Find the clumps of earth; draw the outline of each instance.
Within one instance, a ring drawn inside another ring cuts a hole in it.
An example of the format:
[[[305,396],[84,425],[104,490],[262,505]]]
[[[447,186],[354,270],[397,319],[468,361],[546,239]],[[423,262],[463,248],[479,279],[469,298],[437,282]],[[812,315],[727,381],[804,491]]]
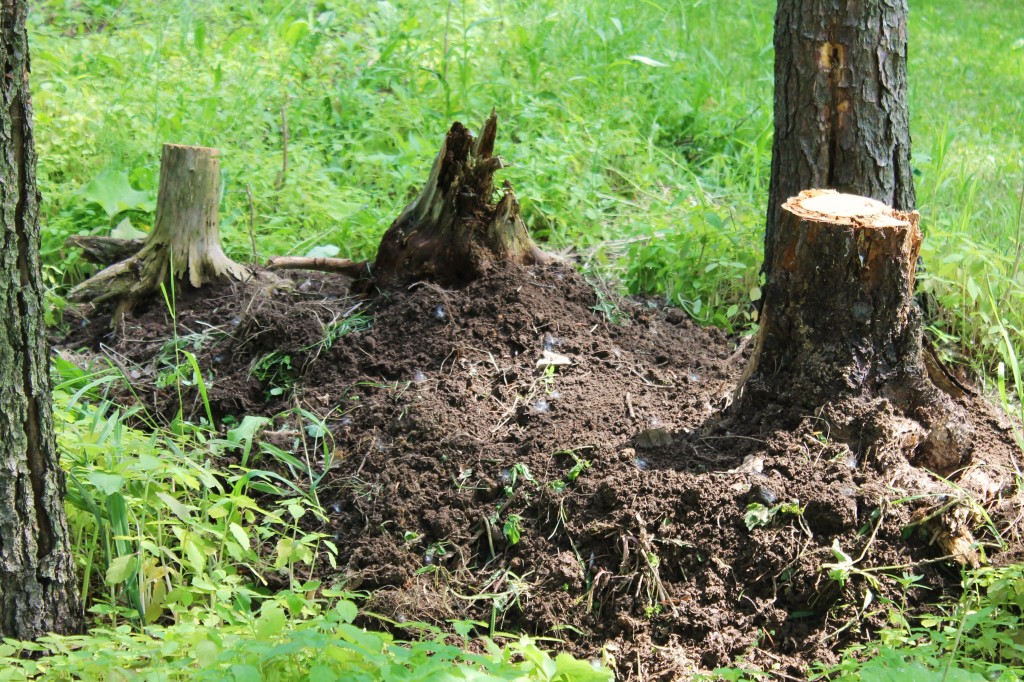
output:
[[[326,519],[309,527],[330,537],[338,549],[336,570],[321,560],[315,579],[368,594],[364,620],[375,628],[399,622],[479,621],[478,632],[520,632],[562,639],[564,649],[614,665],[620,680],[668,680],[736,662],[802,678],[814,661],[834,662],[842,648],[885,625],[883,609],[864,609],[866,591],[913,607],[957,596],[962,565],[1021,559],[1013,522],[1021,504],[1012,482],[1012,425],[1000,411],[968,392],[957,399],[979,427],[972,463],[951,478],[978,482],[969,501],[957,483],[885,462],[833,439],[826,424],[811,413],[773,420],[727,410],[746,359],[744,340],[695,324],[682,310],[601,295],[570,266],[500,266],[458,290],[422,283],[373,295],[355,295],[345,276],[292,273],[293,287],[238,284],[178,292],[175,323],[162,302],[141,303],[111,334],[109,316],[78,323],[59,344],[65,356],[83,365],[101,360],[121,367],[134,387],[118,399],[142,402],[150,413],[171,420],[179,409],[178,387],[166,380],[174,365],[173,340],[197,356],[217,427],[225,429],[250,414],[272,419],[258,438],[297,455],[311,455]],[[184,413],[198,420],[206,409],[195,387],[182,386]],[[934,524],[943,509],[957,508],[959,524]],[[985,507],[1000,538],[968,510]],[[855,571],[887,566],[871,585]],[[907,589],[896,582],[905,572],[922,576]]]

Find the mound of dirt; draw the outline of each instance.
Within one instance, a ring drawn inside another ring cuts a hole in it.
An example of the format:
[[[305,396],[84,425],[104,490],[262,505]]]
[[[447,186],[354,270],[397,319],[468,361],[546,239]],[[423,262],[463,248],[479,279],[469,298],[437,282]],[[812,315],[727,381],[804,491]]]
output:
[[[926,512],[953,501],[959,490],[910,466],[834,441],[815,415],[723,414],[746,358],[721,331],[697,326],[682,311],[622,300],[615,309],[571,268],[545,267],[499,269],[457,291],[423,284],[365,299],[352,297],[343,278],[298,275],[293,291],[233,287],[182,294],[176,305],[177,333],[165,307],[138,308],[116,337],[102,338],[109,320],[98,318],[76,328],[62,346],[103,352],[120,364],[151,411],[171,418],[178,412],[205,415],[195,390],[182,407],[166,374],[173,371],[175,347],[194,353],[209,379],[206,386],[216,420],[261,413],[275,419],[262,438],[293,452],[321,453],[313,475],[328,471],[317,491],[329,519],[322,529],[338,546],[338,573],[315,577],[369,593],[366,610],[396,621],[478,620],[480,628],[561,637],[574,652],[613,663],[620,679],[670,679],[737,661],[801,678],[812,661],[833,661],[838,650],[884,624],[884,611],[865,606],[865,591],[912,606],[935,601],[959,588],[959,565],[948,558],[950,530]],[[1018,502],[1002,484],[1013,455],[1009,421],[983,400],[965,394],[959,402],[976,419],[980,442],[968,477],[998,524]],[[891,576],[921,575],[905,592]],[[981,521],[960,513],[965,538]],[[994,538],[985,538],[989,560],[1000,558]]]

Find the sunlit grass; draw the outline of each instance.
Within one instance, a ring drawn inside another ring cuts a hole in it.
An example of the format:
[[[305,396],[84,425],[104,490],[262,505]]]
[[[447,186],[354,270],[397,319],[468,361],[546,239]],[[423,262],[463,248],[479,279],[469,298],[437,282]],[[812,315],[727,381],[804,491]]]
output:
[[[126,218],[144,231],[152,220],[151,207],[111,198],[104,211],[85,188],[98,177],[124,177],[137,189],[154,192],[162,141],[220,146],[225,185],[221,219],[226,246],[237,258],[249,258],[247,186],[253,192],[260,254],[304,253],[314,246],[336,245],[343,256],[370,257],[380,236],[422,180],[449,123],[458,118],[474,128],[493,106],[502,118],[497,151],[513,165],[502,176],[514,184],[534,236],[552,249],[576,248],[587,264],[621,276],[632,290],[658,294],[709,322],[742,328],[750,319],[749,293],[757,285],[771,140],[772,3],[716,3],[705,0],[527,1],[315,4],[249,0],[231,3],[172,0],[163,3],[47,0],[32,14],[33,78],[45,226],[44,255],[65,277],[80,278],[83,269],[60,246],[71,232],[107,233]],[[992,309],[978,293],[991,287],[1008,328],[1019,338],[1023,276],[1018,261],[1017,207],[1024,176],[1024,5],[1014,0],[980,3],[924,0],[911,3],[910,100],[919,202],[925,231],[926,285],[947,308],[937,324],[982,369],[996,354]],[[288,168],[283,175],[282,110],[288,121]]]

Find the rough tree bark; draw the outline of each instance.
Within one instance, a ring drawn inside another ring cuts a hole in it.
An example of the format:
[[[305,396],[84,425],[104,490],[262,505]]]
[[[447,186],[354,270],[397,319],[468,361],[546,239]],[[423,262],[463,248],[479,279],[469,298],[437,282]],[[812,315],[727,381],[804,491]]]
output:
[[[435,160],[427,183],[419,195],[403,212],[383,236],[371,273],[379,286],[427,279],[445,285],[461,285],[487,272],[495,262],[527,265],[544,262],[550,258],[535,246],[520,215],[519,205],[508,182],[504,183],[501,198],[494,204],[494,173],[503,167],[501,159],[493,155],[498,118],[493,111],[476,139],[460,122],[453,124]]]
[[[808,190],[789,200],[782,207],[758,331],[752,356],[737,390],[735,408],[746,415],[779,405],[798,415],[814,415],[832,425],[832,437],[847,442],[858,453],[889,446],[915,463],[946,474],[968,463],[974,434],[957,402],[932,383],[923,356],[921,315],[912,295],[921,238],[917,213],[898,211],[872,199],[825,190]]]
[[[36,188],[34,138],[28,82],[29,61],[25,22],[27,9],[25,0],[0,0],[0,96],[0,221],[4,235],[0,239],[0,636],[30,639],[49,632],[74,633],[82,628],[83,616],[63,505],[64,481],[55,442],[48,369],[48,351],[43,320],[43,295],[39,256],[38,193]]]
[[[769,278],[783,202],[807,188],[827,188],[873,198],[902,211],[915,209],[915,197],[910,160],[910,138],[907,102],[907,0],[884,2],[854,2],[847,0],[778,0],[774,34],[775,52],[774,138],[766,227],[764,271]]]
[[[219,184],[219,150],[210,148],[165,144],[163,149],[155,223],[151,233],[137,253],[103,270],[71,291],[68,297],[73,301],[99,303],[114,300],[119,301],[119,309],[114,318],[115,322],[140,299],[157,291],[160,285],[168,282],[172,271],[178,279],[186,277],[192,286],[198,288],[215,279],[223,277],[245,280],[251,276],[250,270],[228,258],[221,247],[218,228]]]

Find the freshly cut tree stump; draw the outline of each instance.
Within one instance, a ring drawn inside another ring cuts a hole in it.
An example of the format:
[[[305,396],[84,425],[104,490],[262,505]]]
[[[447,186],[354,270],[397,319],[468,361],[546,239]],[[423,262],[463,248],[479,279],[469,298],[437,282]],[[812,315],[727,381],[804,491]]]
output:
[[[210,148],[165,144],[163,149],[155,223],[151,233],[137,253],[108,267],[72,290],[68,298],[76,302],[91,302],[97,304],[114,300],[119,304],[115,322],[139,300],[157,291],[161,284],[168,282],[172,272],[178,280],[186,277],[192,286],[198,288],[215,279],[225,277],[243,281],[252,275],[250,270],[228,258],[221,248],[218,226],[219,186],[219,150]]]
[[[504,183],[501,198],[495,203],[492,199],[494,190],[493,174],[503,166],[501,159],[493,155],[497,125],[497,116],[493,111],[476,139],[461,123],[454,123],[436,157],[427,183],[417,198],[408,205],[383,236],[371,272],[377,285],[384,286],[420,280],[430,280],[439,284],[457,286],[477,278],[488,271],[494,263],[537,264],[550,258],[533,244],[520,214],[520,208],[509,183]]]
[[[968,463],[972,446],[972,431],[960,406],[931,381],[923,356],[921,317],[913,296],[916,265],[922,239],[917,212],[901,212],[872,199],[826,190],[807,190],[785,203],[773,254],[753,354],[736,391],[734,408],[745,415],[773,406],[794,409],[797,413],[825,419],[832,426],[832,436],[848,442],[856,452],[894,445],[913,462],[946,474]]]

